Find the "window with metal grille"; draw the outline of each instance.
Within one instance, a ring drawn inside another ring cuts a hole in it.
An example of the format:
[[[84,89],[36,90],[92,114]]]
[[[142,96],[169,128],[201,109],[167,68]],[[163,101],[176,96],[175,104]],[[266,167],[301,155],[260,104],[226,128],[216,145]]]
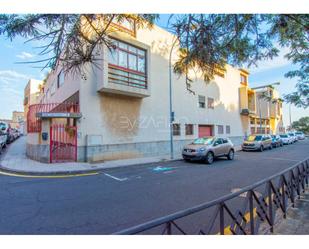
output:
[[[146,54],[146,50],[137,47],[124,42],[112,39],[113,47],[109,49],[108,58],[108,78],[109,82],[119,84],[126,85],[134,87],[147,89],[147,79]]]
[[[224,132],[224,126],[222,125],[217,125],[217,128],[218,134],[223,134]]]
[[[208,106],[207,104],[208,109],[214,109],[214,99],[212,98],[208,98],[207,103],[208,101]]]
[[[205,108],[205,96],[199,95],[198,96],[198,106],[201,108]]]
[[[180,124],[175,124],[177,123],[173,124],[173,135],[176,136],[180,136],[181,135]]]
[[[231,130],[230,132],[230,125],[226,125],[226,134],[230,134]]]
[[[185,134],[188,135],[193,135],[194,133],[194,128],[193,124],[186,124],[185,127]]]

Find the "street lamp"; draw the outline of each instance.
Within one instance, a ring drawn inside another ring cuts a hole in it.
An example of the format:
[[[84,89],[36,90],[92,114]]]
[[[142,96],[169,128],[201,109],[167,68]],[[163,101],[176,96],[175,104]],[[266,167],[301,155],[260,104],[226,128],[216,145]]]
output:
[[[172,63],[171,61],[172,57],[172,53],[178,39],[176,38],[173,42],[172,46],[170,50],[169,59],[169,102],[170,120],[170,124],[169,122],[170,128],[170,155],[171,159],[174,159],[174,155],[173,140],[173,127],[174,115],[172,101]]]
[[[260,97],[258,97],[259,111],[259,115],[260,129],[260,133],[262,130],[262,121],[261,106]],[[270,84],[264,85],[257,87],[251,88],[254,90],[263,88],[268,87],[270,87],[274,85],[280,85],[280,82],[275,82]]]

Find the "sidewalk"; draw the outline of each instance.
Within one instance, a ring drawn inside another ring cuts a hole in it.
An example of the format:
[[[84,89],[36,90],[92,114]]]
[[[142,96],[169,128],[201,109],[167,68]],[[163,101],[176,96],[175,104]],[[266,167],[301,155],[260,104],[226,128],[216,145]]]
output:
[[[274,228],[274,234],[277,235],[308,235],[309,233],[309,190],[308,190],[303,194],[302,193],[301,198],[296,200],[296,203],[295,208],[290,207],[287,212],[287,218],[285,219],[282,218]]]
[[[105,169],[112,168],[128,166],[161,162],[166,161],[170,161],[169,156],[163,157],[155,157],[139,158],[109,161],[98,163],[73,162],[63,163],[59,163],[47,164],[32,160],[26,157],[26,137],[22,136],[10,145],[0,161],[0,169],[10,172],[14,173],[35,174],[33,175],[44,174],[60,174],[83,173],[92,172]],[[174,160],[179,160],[181,159],[178,155]]]

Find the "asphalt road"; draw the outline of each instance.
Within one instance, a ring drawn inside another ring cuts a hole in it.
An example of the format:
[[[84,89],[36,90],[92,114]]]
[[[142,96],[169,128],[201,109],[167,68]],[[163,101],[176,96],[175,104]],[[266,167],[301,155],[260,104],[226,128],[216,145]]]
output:
[[[48,179],[24,178],[0,175],[0,234],[108,234],[166,215],[212,200],[279,172],[308,157],[309,157],[309,140],[263,152],[238,152],[233,161],[222,159],[216,161],[210,166],[200,163],[190,163],[179,161],[133,166],[106,170],[97,175],[80,177]],[[198,223],[203,222],[200,216],[185,219],[180,223],[192,233],[198,232]]]

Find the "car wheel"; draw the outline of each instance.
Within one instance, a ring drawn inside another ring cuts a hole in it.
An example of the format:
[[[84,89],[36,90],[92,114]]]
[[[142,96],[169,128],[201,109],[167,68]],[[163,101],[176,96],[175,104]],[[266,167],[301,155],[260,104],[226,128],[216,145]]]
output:
[[[283,143],[280,143],[280,147],[283,147]]]
[[[234,150],[231,149],[228,154],[227,157],[228,160],[233,160],[234,158]]]
[[[273,150],[271,149],[273,148],[271,144],[268,149],[271,150]]]
[[[188,159],[184,159],[185,162],[190,162],[192,160]]]
[[[212,152],[208,152],[206,156],[206,161],[205,159],[206,163],[207,164],[212,164],[214,160],[214,156]]]
[[[259,149],[260,152],[263,152],[264,149],[262,145],[261,145]]]

